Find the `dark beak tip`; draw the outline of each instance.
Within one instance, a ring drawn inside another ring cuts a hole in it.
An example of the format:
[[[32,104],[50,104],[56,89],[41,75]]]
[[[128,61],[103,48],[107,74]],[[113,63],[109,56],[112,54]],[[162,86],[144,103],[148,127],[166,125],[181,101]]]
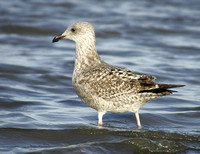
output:
[[[53,38],[52,43],[58,42],[58,39],[56,38],[57,36]]]
[[[63,35],[57,35],[59,36],[55,36],[52,41],[52,43],[58,42],[60,40],[64,39],[66,37]]]

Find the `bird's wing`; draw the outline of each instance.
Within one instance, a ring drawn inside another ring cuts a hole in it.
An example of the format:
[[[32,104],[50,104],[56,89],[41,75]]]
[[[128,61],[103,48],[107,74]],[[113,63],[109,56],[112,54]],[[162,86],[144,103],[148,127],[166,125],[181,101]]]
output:
[[[122,95],[131,94],[135,94],[146,90],[155,89],[157,85],[154,81],[156,77],[152,76],[143,74],[134,73],[126,69],[118,67],[111,66],[107,66],[105,67],[101,66],[90,70],[87,72],[83,73],[84,75],[84,81],[89,87],[89,89],[99,97],[106,99],[114,98]]]

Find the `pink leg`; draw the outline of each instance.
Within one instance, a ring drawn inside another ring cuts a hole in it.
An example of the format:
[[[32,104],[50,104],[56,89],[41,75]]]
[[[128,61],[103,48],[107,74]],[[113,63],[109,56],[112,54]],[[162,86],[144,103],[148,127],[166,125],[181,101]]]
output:
[[[137,123],[138,129],[142,128],[141,125],[138,111],[136,111],[135,114],[136,119]]]
[[[103,123],[102,118],[103,120],[103,115],[107,112],[98,112],[98,126],[101,127]]]

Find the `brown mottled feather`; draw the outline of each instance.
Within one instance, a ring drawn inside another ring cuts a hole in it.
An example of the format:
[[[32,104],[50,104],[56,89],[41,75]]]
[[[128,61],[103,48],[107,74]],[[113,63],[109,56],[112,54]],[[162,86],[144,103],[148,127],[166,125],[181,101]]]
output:
[[[125,94],[134,94],[147,92],[156,93],[163,93],[163,95],[169,94],[173,92],[167,89],[170,88],[180,87],[184,85],[176,85],[162,84],[158,84],[154,82],[156,78],[153,76],[142,74],[135,74],[135,73],[123,68],[118,67],[109,65],[105,63],[102,65],[86,71],[87,72],[81,72],[84,77],[81,81],[87,83],[91,89],[97,96],[102,98],[105,99],[110,99]],[[169,92],[167,93],[164,92]]]

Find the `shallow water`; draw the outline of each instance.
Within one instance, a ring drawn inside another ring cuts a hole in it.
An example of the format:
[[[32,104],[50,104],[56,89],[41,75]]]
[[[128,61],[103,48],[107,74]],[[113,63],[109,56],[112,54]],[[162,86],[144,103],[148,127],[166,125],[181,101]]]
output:
[[[0,67],[0,153],[121,153],[169,152],[188,153],[200,153],[200,98],[199,93],[200,77],[200,22],[199,18],[200,10],[200,2],[196,0],[186,1],[188,0],[176,1],[171,0],[161,1],[154,0],[148,1],[132,0],[120,1],[90,1],[72,0],[66,1],[62,0],[56,1],[29,1],[20,0],[16,1],[2,1],[0,7],[0,42],[1,46]],[[68,26],[77,21],[90,21],[96,28],[97,48],[102,59],[111,64],[121,66],[137,72],[141,72],[154,75],[158,78],[156,82],[187,85],[177,89],[177,93],[149,102],[139,111],[143,127],[140,131],[136,129],[136,122],[133,113],[108,113],[103,117],[104,125],[102,129],[97,129],[97,112],[80,101],[72,86],[71,79],[73,70],[75,54],[75,42],[64,40],[55,44],[51,43],[53,37],[63,32]]]

